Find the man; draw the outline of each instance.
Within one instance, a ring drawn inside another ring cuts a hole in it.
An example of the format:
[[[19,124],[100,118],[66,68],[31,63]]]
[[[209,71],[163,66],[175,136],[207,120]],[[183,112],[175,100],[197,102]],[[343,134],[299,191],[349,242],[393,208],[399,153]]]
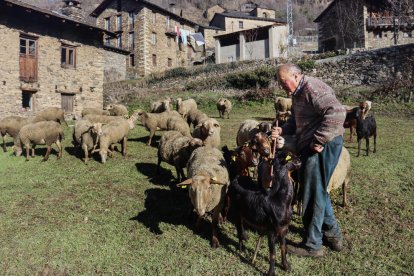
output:
[[[302,161],[302,166],[300,174],[300,181],[303,188],[303,209],[302,218],[305,230],[305,239],[301,244],[287,247],[289,252],[300,256],[323,257],[322,241],[323,237],[330,249],[337,251],[342,251],[342,235],[333,211],[329,194],[327,192],[327,186],[339,159],[343,143],[342,136],[344,132],[343,124],[346,116],[346,111],[340,102],[336,99],[333,89],[323,82],[315,78],[303,75],[299,67],[292,64],[285,64],[277,67],[277,79],[282,87],[292,99],[292,115],[282,127],[273,127],[272,132],[272,138],[276,139],[280,135],[288,135],[297,134],[297,149]]]

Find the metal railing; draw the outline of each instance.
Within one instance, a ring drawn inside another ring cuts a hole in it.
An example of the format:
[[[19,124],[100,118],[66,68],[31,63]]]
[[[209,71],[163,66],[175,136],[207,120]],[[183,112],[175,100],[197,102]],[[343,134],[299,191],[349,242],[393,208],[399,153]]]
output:
[[[410,26],[414,27],[414,17],[410,17],[407,16],[403,17],[396,18],[392,17],[368,17],[367,20],[367,27],[375,28],[376,27],[392,27],[394,24],[394,19],[396,25],[405,26],[409,27]]]

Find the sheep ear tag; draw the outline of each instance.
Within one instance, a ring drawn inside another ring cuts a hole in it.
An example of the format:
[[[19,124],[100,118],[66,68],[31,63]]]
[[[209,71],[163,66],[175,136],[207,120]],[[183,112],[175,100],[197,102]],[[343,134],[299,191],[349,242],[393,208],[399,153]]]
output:
[[[178,184],[177,183],[177,187],[185,189],[187,186],[192,184],[192,178],[188,178],[190,179],[185,180],[182,182]]]
[[[234,154],[231,159],[231,160],[235,162],[236,160],[236,156]]]

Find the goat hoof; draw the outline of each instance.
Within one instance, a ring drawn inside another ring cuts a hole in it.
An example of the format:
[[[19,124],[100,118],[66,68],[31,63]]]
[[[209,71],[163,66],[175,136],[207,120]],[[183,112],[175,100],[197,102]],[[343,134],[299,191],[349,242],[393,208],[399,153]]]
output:
[[[286,264],[282,264],[282,268],[283,270],[288,272],[291,271],[291,266],[289,262],[284,263]]]

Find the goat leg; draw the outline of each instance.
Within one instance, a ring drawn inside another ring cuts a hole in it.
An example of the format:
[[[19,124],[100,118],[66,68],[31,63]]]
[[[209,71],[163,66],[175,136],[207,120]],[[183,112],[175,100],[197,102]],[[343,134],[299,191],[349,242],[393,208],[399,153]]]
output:
[[[366,155],[369,156],[370,149],[369,146],[369,137],[370,136],[366,137]]]
[[[275,245],[276,235],[273,230],[268,233],[268,238],[269,256],[269,268],[268,275],[271,276],[275,275],[275,270],[274,266],[275,262]]]
[[[259,237],[256,244],[254,254],[251,262],[252,264],[252,266],[255,262],[257,255],[259,249],[261,244],[262,238],[262,236],[259,236]]]
[[[281,261],[282,269],[286,271],[291,271],[291,266],[289,262],[288,263],[286,255],[287,251],[286,240],[285,236],[287,231],[283,231],[286,233],[282,233],[279,237],[279,240],[281,252]]]
[[[373,153],[376,153],[376,140],[377,136],[376,131],[373,136],[374,144],[374,148]]]
[[[358,150],[356,158],[357,157],[361,156],[360,155],[360,148],[362,140],[361,138],[358,138]]]
[[[239,250],[244,252],[245,250],[244,241],[248,239],[247,238],[244,230],[243,219],[239,216],[237,219],[236,225],[238,238],[239,240]]]
[[[216,207],[213,213],[212,222],[212,233],[211,246],[214,248],[218,248],[220,245],[218,238],[218,223],[220,212],[220,208]]]

